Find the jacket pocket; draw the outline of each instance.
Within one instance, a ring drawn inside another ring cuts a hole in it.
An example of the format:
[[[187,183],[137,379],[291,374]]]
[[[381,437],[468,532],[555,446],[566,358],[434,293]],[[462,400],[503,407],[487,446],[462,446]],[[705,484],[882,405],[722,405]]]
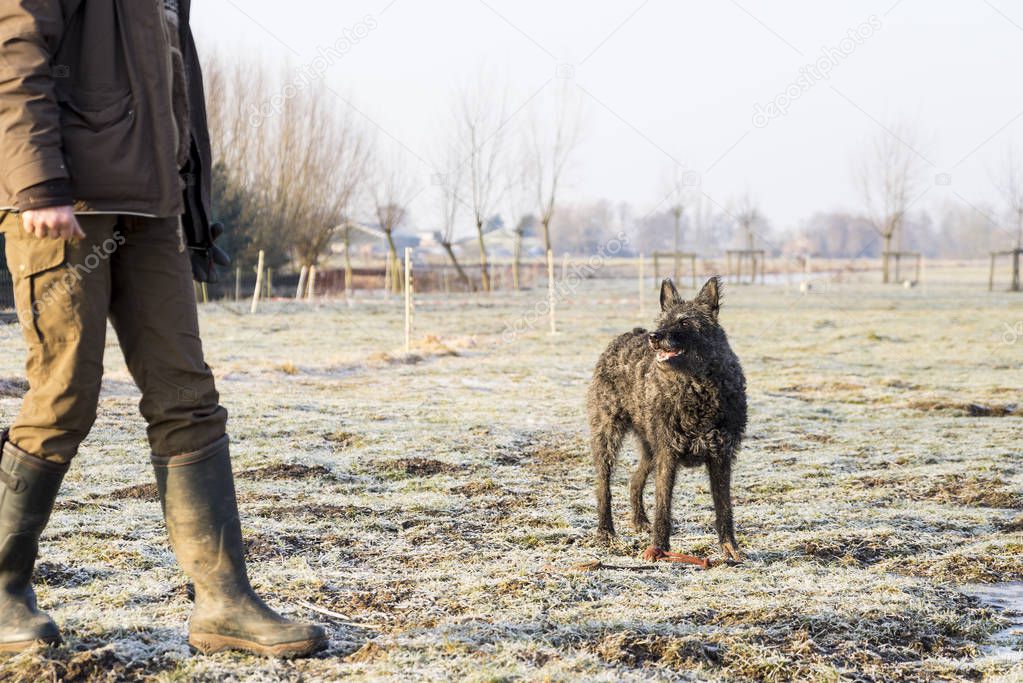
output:
[[[147,167],[140,158],[137,137],[133,135],[136,116],[131,92],[79,92],[60,103],[61,129],[63,137],[65,158],[76,198],[95,198],[98,189],[136,187],[140,173]]]
[[[24,236],[12,237],[8,234],[6,242],[6,256],[12,276],[17,313],[26,341],[30,344],[37,344],[49,341],[72,341],[79,337],[81,329],[78,301],[80,288],[75,273],[65,267],[67,260],[67,243],[63,240]]]

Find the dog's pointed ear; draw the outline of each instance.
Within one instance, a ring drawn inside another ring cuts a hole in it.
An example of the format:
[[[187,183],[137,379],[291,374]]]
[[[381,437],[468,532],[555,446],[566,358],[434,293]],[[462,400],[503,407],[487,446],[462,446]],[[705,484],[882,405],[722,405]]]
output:
[[[671,307],[680,303],[682,300],[675,286],[670,278],[665,278],[662,282],[660,294],[660,302],[662,311],[666,310]]]
[[[694,300],[694,303],[707,309],[716,320],[720,307],[722,283],[719,276],[712,276],[704,285]]]

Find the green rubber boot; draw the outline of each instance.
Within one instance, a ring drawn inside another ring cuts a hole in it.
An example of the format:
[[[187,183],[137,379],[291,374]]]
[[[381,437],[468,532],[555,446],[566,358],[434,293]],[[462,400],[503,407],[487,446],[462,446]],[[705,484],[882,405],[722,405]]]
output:
[[[60,633],[55,623],[38,609],[31,581],[33,570],[38,553],[39,538],[47,523],[61,483],[69,466],[44,460],[23,451],[7,440],[7,431],[0,433],[0,549],[0,651],[11,652],[60,642]]]
[[[255,594],[248,580],[229,453],[227,436],[195,453],[166,457],[152,457],[158,488],[172,546],[179,563],[195,586],[195,607],[189,623],[189,644],[204,654],[227,650],[239,650],[272,657],[296,657],[307,656],[325,648],[328,641],[323,629],[315,625],[292,622],[274,612]]]

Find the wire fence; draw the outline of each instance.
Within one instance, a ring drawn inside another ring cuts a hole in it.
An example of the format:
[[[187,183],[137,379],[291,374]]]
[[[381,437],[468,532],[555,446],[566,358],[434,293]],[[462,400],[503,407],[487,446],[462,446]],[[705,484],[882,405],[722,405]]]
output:
[[[751,268],[739,266],[725,258],[702,258],[687,254],[677,260],[670,254],[660,253],[656,256],[607,258],[565,255],[555,258],[554,275],[558,281],[596,279],[637,279],[640,275],[658,282],[661,278],[674,277],[681,287],[700,287],[709,276],[721,275],[731,282],[754,283],[754,272]],[[809,262],[803,257],[761,257],[756,272],[755,282],[798,282],[810,273],[825,274],[837,281],[854,274],[878,270],[879,261],[863,259],[813,259]],[[460,263],[457,268],[450,262],[420,255],[413,260],[414,290],[420,293],[465,293],[483,290],[482,266],[478,262]],[[517,267],[508,259],[494,259],[486,266],[490,289],[496,291],[542,289],[548,286],[547,263],[544,259],[528,258],[520,261]],[[254,267],[222,273],[220,282],[206,286],[207,300],[251,299],[257,278]],[[353,264],[350,279],[351,292],[387,292],[390,271],[386,257],[374,260],[363,259]],[[264,278],[260,298],[292,298],[297,296],[301,275],[297,272],[279,273],[271,269]],[[313,294],[318,297],[343,296],[346,292],[345,269],[337,266],[317,268]],[[395,267],[399,276],[391,279],[393,291],[399,290],[401,265]]]

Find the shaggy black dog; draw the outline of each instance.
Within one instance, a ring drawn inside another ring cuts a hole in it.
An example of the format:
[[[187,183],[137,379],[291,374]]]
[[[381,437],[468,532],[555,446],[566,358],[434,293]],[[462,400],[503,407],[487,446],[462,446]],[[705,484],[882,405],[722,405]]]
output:
[[[610,479],[624,436],[631,431],[637,438],[641,458],[629,484],[633,526],[638,530],[651,530],[642,497],[649,472],[655,470],[656,498],[651,545],[644,555],[648,560],[671,559],[669,551],[672,495],[678,466],[707,466],[716,516],[716,531],[726,560],[741,561],[734,530],[730,488],[731,468],[745,431],[747,414],[744,373],[718,321],[721,283],[718,277],[709,279],[693,301],[684,301],[669,278],[663,281],[660,294],[661,312],[654,332],[638,328],[615,339],[598,360],[588,394],[588,412],[591,431],[591,447],[597,474],[598,534],[606,540],[615,535],[611,512]]]

